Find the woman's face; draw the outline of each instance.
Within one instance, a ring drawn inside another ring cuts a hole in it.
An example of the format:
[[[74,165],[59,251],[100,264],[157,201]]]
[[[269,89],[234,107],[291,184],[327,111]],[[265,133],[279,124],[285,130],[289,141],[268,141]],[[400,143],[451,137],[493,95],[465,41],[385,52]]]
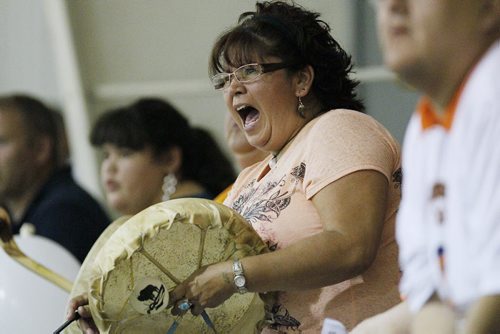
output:
[[[298,99],[297,94],[299,89],[297,75],[288,73],[286,69],[265,73],[255,81],[246,83],[239,83],[233,76],[231,83],[223,92],[226,105],[234,120],[244,132],[247,139],[250,144],[266,152],[278,152],[306,122],[297,114]],[[278,63],[282,61],[278,58],[270,57],[261,62],[256,63]],[[228,71],[234,71],[234,68],[229,68]]]
[[[142,150],[136,151],[126,148],[118,147],[112,144],[103,144],[103,150],[104,158],[101,165],[101,179],[105,192],[108,205],[113,209],[122,214],[135,214],[151,205],[161,201],[162,192],[161,188],[166,169],[158,160],[155,160],[152,149],[148,147]]]

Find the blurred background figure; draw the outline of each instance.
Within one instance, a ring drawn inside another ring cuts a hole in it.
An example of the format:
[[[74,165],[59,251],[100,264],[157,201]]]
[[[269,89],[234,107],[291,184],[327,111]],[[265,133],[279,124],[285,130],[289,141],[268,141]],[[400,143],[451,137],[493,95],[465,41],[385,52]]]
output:
[[[263,160],[264,158],[268,156],[268,153],[264,152],[249,144],[243,132],[234,121],[230,114],[228,112],[225,117],[224,131],[226,142],[231,152],[234,159],[241,170]],[[223,203],[232,187],[232,185],[230,185],[215,198],[214,200],[220,203]]]
[[[244,133],[238,126],[229,113],[226,113],[225,120],[225,138],[228,146],[234,158],[240,169],[243,169],[263,160],[269,153],[262,151],[248,143]]]
[[[400,285],[401,294],[405,297],[405,302],[389,311],[365,321],[356,329],[356,333],[440,333],[500,333],[500,148],[497,144],[500,140],[500,3],[495,0],[380,0],[375,2],[380,43],[383,51],[385,64],[402,80],[416,89],[423,95],[411,118],[406,131],[403,152],[404,185],[401,205],[397,220],[397,239],[400,249],[399,261],[403,274]]]
[[[205,130],[191,127],[187,119],[168,102],[155,98],[143,98],[129,105],[104,113],[96,122],[90,136],[91,144],[103,150],[103,160],[101,166],[101,180],[109,207],[122,215],[133,215],[154,204],[165,200],[183,197],[213,198],[235,180],[235,173],[231,164],[210,134]]]
[[[132,104],[105,112],[97,120],[91,132],[90,138],[91,144],[102,150],[103,158],[101,165],[101,180],[109,208],[124,217],[113,222],[103,233],[92,248],[79,273],[71,295],[72,299],[68,306],[68,317],[71,318],[78,306],[87,304],[87,284],[93,259],[107,240],[126,220],[126,216],[134,215],[152,205],[162,201],[184,197],[191,197],[213,199],[215,195],[229,187],[236,177],[232,164],[223,153],[209,132],[203,129],[191,127],[187,119],[167,101],[157,98],[142,98]],[[80,320],[81,329],[85,329],[90,326],[95,329],[94,325]],[[79,332],[78,326],[75,322],[68,330]]]
[[[53,240],[66,248],[81,262],[97,238],[109,223],[108,217],[97,201],[74,181],[68,161],[68,153],[64,134],[62,117],[35,98],[25,95],[0,96],[0,202],[8,209],[13,221],[13,234],[19,233],[21,227],[26,223],[37,234]]]

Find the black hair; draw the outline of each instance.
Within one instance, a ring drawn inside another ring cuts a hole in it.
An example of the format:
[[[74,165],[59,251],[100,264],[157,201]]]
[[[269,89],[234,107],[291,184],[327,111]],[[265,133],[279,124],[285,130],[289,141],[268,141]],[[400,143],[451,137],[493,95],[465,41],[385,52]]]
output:
[[[103,114],[97,120],[91,132],[90,139],[93,146],[99,147],[107,143],[137,151],[150,146],[157,157],[174,147],[179,147],[182,153],[181,174],[182,179],[190,179],[198,182],[204,186],[211,195],[217,195],[234,181],[236,175],[231,163],[208,131],[191,127],[188,121],[179,111],[166,101],[158,98],[143,98],[130,105],[109,111]]]
[[[56,167],[61,164],[66,158],[59,149],[59,141],[64,138],[60,138],[62,122],[62,116],[35,97],[24,94],[11,94],[13,95],[0,96],[0,108],[20,113],[26,130],[25,134],[29,145],[35,144],[40,137],[44,136],[48,138],[51,143],[51,160]]]
[[[213,47],[209,65],[209,74],[213,75],[222,72],[226,72],[228,67],[236,68],[247,63],[255,62],[255,57],[263,58],[272,56],[280,58],[284,63],[291,64],[288,69],[295,72],[310,64],[314,70],[315,76],[312,86],[312,92],[320,102],[321,108],[320,114],[332,109],[345,108],[360,111],[364,110],[363,104],[356,94],[355,89],[359,83],[348,76],[352,71],[351,56],[346,53],[335,39],[331,36],[329,25],[318,18],[321,14],[309,11],[293,3],[289,4],[283,1],[266,1],[256,4],[256,12],[246,12],[240,15],[237,25],[223,33],[217,40]]]

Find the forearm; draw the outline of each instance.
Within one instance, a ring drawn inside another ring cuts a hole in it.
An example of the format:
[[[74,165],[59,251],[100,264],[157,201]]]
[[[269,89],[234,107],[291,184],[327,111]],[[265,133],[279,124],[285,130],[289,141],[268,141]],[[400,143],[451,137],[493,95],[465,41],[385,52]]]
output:
[[[351,240],[337,232],[328,231],[306,238],[280,250],[274,252],[242,259],[249,290],[256,292],[298,290],[321,287],[337,283],[356,276],[366,268],[372,260],[372,254],[362,246],[356,246]]]
[[[306,237],[276,251],[259,255],[241,258],[248,291],[255,292],[303,290],[331,285],[356,276],[364,271],[373,261],[378,250],[383,229],[387,198],[381,195],[387,192],[387,180],[381,173],[370,171],[362,171],[354,173],[328,185],[311,198],[323,227],[322,232]],[[172,300],[176,300],[184,297],[198,301],[194,311],[199,312],[204,307],[215,307],[235,292],[231,262],[227,261],[202,268],[174,290]],[[358,190],[354,195],[352,189]]]
[[[353,329],[349,334],[371,334],[376,333],[393,334],[410,333],[410,327],[414,316],[411,312],[406,302],[402,302],[386,311],[364,320]]]
[[[500,333],[500,295],[484,296],[474,303],[466,315],[466,319],[464,333],[474,333],[481,334]]]
[[[429,300],[417,313],[414,317],[411,327],[411,334],[454,334],[456,329],[456,318],[452,309],[438,298],[435,293]]]

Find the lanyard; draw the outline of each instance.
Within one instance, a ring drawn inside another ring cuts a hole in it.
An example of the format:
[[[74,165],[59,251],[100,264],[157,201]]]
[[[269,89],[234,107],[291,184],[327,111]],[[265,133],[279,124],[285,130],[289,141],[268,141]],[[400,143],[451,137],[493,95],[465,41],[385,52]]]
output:
[[[205,323],[212,331],[212,332],[216,334],[217,332],[213,323],[209,317],[205,310],[201,313],[201,315]],[[173,323],[172,324],[169,328],[167,332],[167,334],[174,334],[184,314],[177,316]]]

